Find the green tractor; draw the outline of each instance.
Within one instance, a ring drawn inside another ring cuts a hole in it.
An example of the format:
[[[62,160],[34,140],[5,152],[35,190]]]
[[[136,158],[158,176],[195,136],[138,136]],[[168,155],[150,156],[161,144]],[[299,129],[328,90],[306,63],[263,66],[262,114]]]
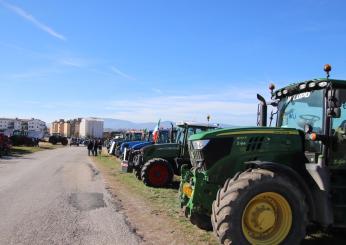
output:
[[[346,223],[346,81],[329,79],[330,66],[326,65],[327,78],[306,81],[287,86],[274,92],[272,87],[272,101],[266,102],[262,96],[257,95],[259,100],[258,125],[263,127],[214,130],[193,135],[189,139],[189,149],[192,168],[182,166],[182,178],[180,186],[180,199],[186,215],[197,225],[207,227],[207,220],[211,221],[212,227],[221,244],[264,244],[268,245],[285,244],[299,244],[305,236],[307,225],[313,224],[323,227],[345,227]],[[267,127],[267,105],[275,106],[275,113],[271,113],[270,119],[276,117],[276,127]]]
[[[65,146],[68,144],[68,140],[67,137],[64,137],[62,136],[58,133],[52,133],[54,134],[50,136],[48,142],[54,145],[57,145],[55,144],[60,143]]]
[[[176,123],[177,128],[176,143],[154,144],[146,146],[140,149],[140,153],[135,156],[133,160],[133,169],[136,176],[143,181],[145,185],[156,187],[162,187],[166,186],[172,182],[173,174],[180,175],[180,169],[183,164],[190,166],[190,162],[187,141],[188,137],[194,134],[217,128],[217,125],[202,123],[186,122]]]

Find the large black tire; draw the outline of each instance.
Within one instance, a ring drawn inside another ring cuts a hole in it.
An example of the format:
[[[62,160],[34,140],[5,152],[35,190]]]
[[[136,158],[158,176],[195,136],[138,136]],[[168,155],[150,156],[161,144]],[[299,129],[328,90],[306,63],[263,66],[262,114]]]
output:
[[[210,219],[210,217],[204,214],[192,214],[189,218],[191,223],[199,228],[204,230],[211,231],[213,228]]]
[[[57,138],[55,136],[51,136],[49,139],[49,142],[54,145],[58,144],[57,143]]]
[[[142,180],[141,175],[141,168],[139,167],[134,167],[133,171],[134,173],[134,174],[138,180]]]
[[[68,144],[68,139],[65,137],[64,136],[61,140],[61,144],[65,146]]]
[[[144,164],[141,170],[141,178],[145,185],[155,187],[164,187],[171,183],[173,178],[173,170],[170,164],[167,160],[159,158],[153,158]]]
[[[286,245],[299,244],[304,237],[306,232],[307,220],[307,207],[304,196],[300,189],[295,184],[293,181],[268,170],[258,169],[252,169],[238,175],[232,179],[228,179],[225,183],[223,187],[219,189],[216,199],[213,203],[212,208],[212,217],[211,217],[214,233],[218,237],[221,244],[235,245],[242,244],[240,245],[251,244],[245,236],[242,228],[244,211],[252,199],[262,193],[273,193],[278,194],[285,199],[290,207],[292,215],[292,220],[291,227],[288,233],[281,242],[261,243],[271,245],[283,244]],[[287,220],[284,215],[282,220]]]

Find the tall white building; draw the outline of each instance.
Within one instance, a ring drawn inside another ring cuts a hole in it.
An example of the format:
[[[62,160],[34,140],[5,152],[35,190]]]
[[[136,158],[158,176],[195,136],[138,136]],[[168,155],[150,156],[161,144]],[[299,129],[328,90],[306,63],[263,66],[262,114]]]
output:
[[[84,118],[81,120],[80,127],[80,131],[79,133],[80,137],[85,138],[102,138],[103,136],[104,122],[102,119],[94,118]]]
[[[36,119],[32,118],[32,119],[27,120],[28,124],[28,130],[31,131],[44,131],[46,128],[46,123],[38,119]]]

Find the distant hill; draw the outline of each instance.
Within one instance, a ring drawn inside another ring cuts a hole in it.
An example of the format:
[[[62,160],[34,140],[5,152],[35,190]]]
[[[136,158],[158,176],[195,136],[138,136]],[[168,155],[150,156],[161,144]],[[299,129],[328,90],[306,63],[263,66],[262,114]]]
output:
[[[105,131],[117,130],[122,129],[154,129],[157,124],[157,122],[153,122],[137,123],[126,120],[116,119],[107,118],[103,118],[104,122],[104,127]],[[165,128],[170,128],[172,122],[175,126],[175,122],[167,121],[163,121],[160,123],[160,127]],[[224,128],[227,127],[233,127],[235,126],[224,124],[220,124],[220,126]]]
[[[111,130],[124,129],[154,129],[157,124],[157,122],[153,122],[137,123],[126,120],[116,119],[107,118],[103,118],[104,122],[104,128],[108,130],[113,129]],[[166,128],[170,128],[171,126],[171,122],[169,121],[163,121],[160,123],[160,127]]]

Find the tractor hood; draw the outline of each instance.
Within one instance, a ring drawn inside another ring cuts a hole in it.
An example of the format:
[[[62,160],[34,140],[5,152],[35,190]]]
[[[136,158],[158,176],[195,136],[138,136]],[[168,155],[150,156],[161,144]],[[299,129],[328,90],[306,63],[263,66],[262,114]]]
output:
[[[120,151],[123,152],[124,150],[124,148],[129,148],[134,145],[139,143],[143,143],[145,141],[126,141],[122,143],[121,142]]]
[[[150,141],[146,142],[144,142],[136,144],[131,146],[131,149],[136,150],[138,150],[146,146],[154,144],[154,142]]]
[[[244,128],[237,128],[219,129],[195,134],[189,137],[189,141],[200,140],[216,138],[223,137],[228,138],[234,136],[251,135],[255,134],[266,135],[272,134],[277,135],[299,135],[299,130],[298,130],[294,128],[280,128],[260,127],[248,127]]]
[[[128,148],[129,147],[130,148],[138,144],[147,143],[147,141],[134,141],[130,142],[126,142]]]
[[[177,156],[179,152],[180,148],[180,145],[175,143],[166,143],[164,144],[154,144],[143,147],[141,150],[143,154],[143,158],[145,162],[146,161],[149,159],[158,157],[159,158],[173,158]]]
[[[226,181],[217,173],[226,173],[242,171],[245,167],[245,163],[252,161],[266,161],[289,165],[295,165],[300,162],[305,162],[304,149],[304,141],[303,132],[296,129],[290,128],[251,127],[245,128],[223,129],[205,132],[193,135],[189,139],[189,150],[191,163],[196,168],[200,167],[208,172],[211,181],[218,183],[218,181]]]

